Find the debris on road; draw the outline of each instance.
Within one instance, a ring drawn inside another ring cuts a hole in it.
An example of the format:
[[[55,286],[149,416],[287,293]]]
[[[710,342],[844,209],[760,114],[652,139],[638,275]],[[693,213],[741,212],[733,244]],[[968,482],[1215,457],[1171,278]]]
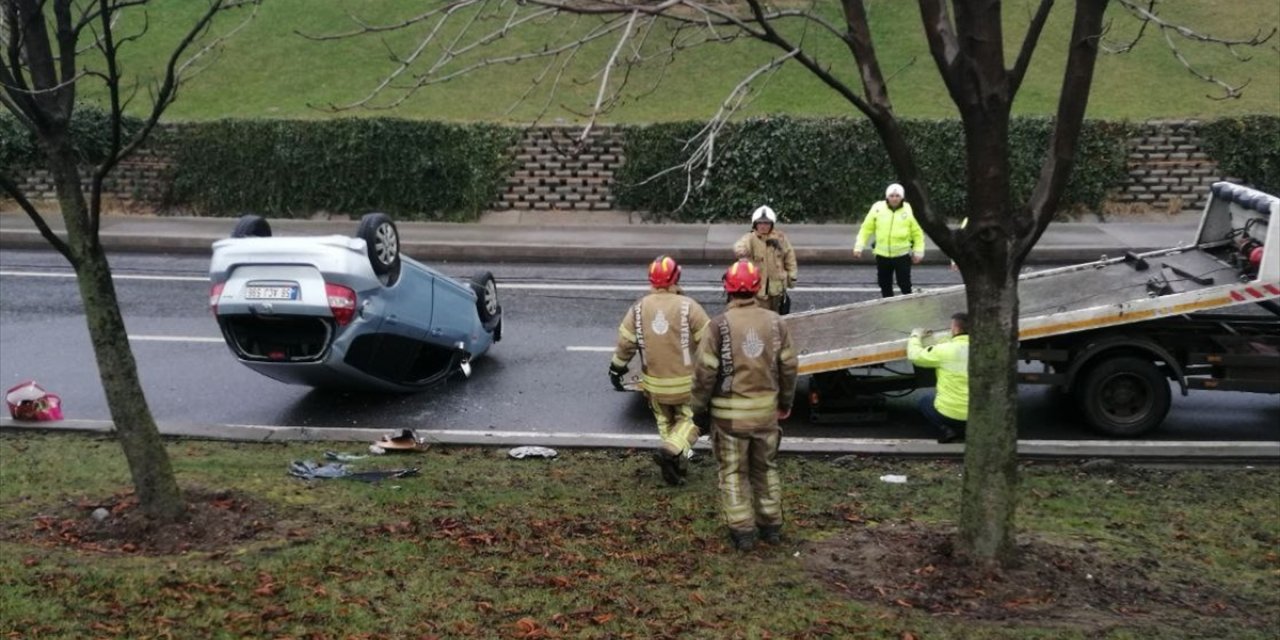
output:
[[[537,446],[522,446],[511,449],[508,453],[511,458],[518,459],[522,459],[530,457],[545,458],[555,458],[559,454],[553,449]]]

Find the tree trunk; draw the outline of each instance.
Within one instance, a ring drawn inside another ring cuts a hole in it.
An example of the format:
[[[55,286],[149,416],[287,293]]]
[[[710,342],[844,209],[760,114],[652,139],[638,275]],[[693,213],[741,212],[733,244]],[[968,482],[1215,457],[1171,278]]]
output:
[[[175,520],[183,514],[185,507],[163,442],[144,395],[120,310],[107,257],[91,228],[75,155],[68,144],[53,141],[46,147],[66,228],[89,332],[106,398],[118,438],[128,463],[140,506],[149,517],[166,522]]]
[[[1011,272],[999,261],[984,261],[966,277],[970,341],[970,409],[966,437],[959,537],[959,550],[977,565],[990,569],[1007,565],[1012,559],[1017,483],[1017,404],[1016,363],[1019,304],[1017,294],[1016,269]]]

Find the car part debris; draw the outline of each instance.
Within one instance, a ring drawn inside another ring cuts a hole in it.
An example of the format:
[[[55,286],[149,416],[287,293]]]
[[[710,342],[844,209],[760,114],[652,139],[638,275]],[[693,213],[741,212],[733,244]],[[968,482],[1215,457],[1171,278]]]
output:
[[[419,438],[415,432],[409,429],[402,429],[398,435],[387,434],[374,444],[382,449],[386,451],[415,451],[426,450],[429,446],[423,438]]]
[[[521,446],[509,450],[509,457],[517,459],[522,459],[530,457],[545,458],[555,458],[559,454],[553,449],[537,446]]]
[[[63,419],[60,396],[47,391],[33,380],[27,380],[7,390],[5,398],[11,417],[17,420],[36,421],[57,421]]]

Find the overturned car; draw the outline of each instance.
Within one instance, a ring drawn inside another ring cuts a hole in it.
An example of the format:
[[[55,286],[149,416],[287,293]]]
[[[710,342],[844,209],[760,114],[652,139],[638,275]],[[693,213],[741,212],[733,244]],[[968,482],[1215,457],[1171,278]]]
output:
[[[387,214],[369,213],[361,219],[355,236],[273,237],[269,223],[261,216],[249,215],[240,218],[230,238],[213,243],[210,305],[226,342],[237,359],[253,370],[282,382],[326,388],[357,388],[406,393],[426,388],[458,371],[470,375],[470,362],[484,354],[502,335],[502,312],[493,275],[484,271],[464,282],[447,276],[401,254],[399,231]]]

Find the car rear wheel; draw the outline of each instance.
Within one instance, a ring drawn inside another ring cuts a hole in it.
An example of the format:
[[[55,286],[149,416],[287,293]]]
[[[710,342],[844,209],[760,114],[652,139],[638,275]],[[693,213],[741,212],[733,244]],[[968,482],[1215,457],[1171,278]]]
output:
[[[394,222],[384,213],[369,213],[362,217],[357,232],[357,237],[365,240],[371,265],[375,273],[381,276],[395,274],[400,268],[400,246],[398,230]]]
[[[469,283],[477,297],[477,313],[486,330],[493,332],[501,324],[501,307],[499,302],[496,281],[493,275],[488,270],[475,275],[470,279]]]
[[[253,214],[246,214],[239,219],[232,232],[231,237],[234,238],[257,237],[270,237],[272,234],[271,228],[266,219],[261,216]]]

